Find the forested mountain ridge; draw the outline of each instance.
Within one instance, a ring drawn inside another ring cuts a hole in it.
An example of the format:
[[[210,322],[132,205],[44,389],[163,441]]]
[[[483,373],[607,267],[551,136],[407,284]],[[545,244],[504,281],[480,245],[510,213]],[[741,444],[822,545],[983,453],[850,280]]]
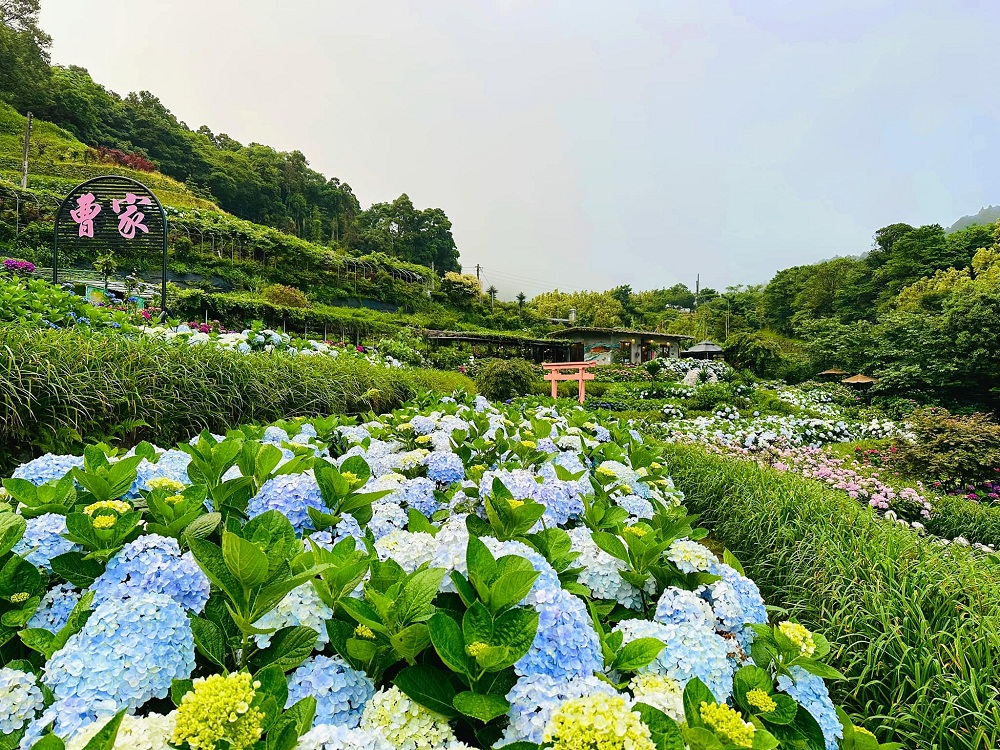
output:
[[[992,224],[1000,220],[1000,205],[996,206],[991,205],[981,209],[976,214],[963,216],[954,223],[946,232],[950,233],[976,225]]]
[[[0,102],[60,127],[91,149],[78,155],[84,163],[106,161],[148,172],[155,170],[184,183],[193,194],[238,217],[274,228],[306,240],[361,255],[381,252],[405,261],[433,267],[441,274],[461,269],[449,219],[441,208],[417,209],[406,195],[362,209],[349,184],[336,177],[329,178],[311,168],[301,151],[281,152],[259,143],[243,144],[204,125],[194,129],[178,119],[154,94],[146,90],[121,96],[95,82],[84,67],[50,65],[48,50],[50,39],[38,26],[39,0],[0,0]]]

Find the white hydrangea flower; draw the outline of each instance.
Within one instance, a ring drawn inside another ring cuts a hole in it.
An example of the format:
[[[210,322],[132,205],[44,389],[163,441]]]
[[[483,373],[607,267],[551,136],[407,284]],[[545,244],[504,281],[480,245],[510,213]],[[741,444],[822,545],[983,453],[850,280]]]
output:
[[[380,732],[395,750],[436,750],[443,745],[457,741],[446,717],[417,704],[396,687],[381,690],[368,702],[362,715],[360,729]]]

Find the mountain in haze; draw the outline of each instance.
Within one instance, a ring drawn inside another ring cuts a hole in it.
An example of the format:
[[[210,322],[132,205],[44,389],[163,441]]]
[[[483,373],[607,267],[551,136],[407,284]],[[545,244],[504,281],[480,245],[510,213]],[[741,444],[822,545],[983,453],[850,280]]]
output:
[[[991,205],[983,208],[976,214],[963,216],[947,229],[946,233],[951,233],[976,225],[982,225],[994,223],[1000,220],[1000,206],[995,206]]]

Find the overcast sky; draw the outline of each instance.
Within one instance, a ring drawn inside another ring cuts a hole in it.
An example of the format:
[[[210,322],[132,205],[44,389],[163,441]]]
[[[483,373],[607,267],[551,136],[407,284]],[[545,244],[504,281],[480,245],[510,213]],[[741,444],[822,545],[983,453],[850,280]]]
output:
[[[892,222],[947,224],[1000,199],[1000,98],[998,94],[1000,1],[810,0],[603,0],[413,0],[174,0],[133,4],[119,0],[42,0],[42,26],[53,36],[53,62],[87,67],[96,80],[120,94],[147,89],[193,129],[203,124],[237,139],[305,153],[313,169],[349,182],[364,206],[407,193],[418,207],[441,206],[451,218],[465,271],[478,264],[505,295],[632,284],[636,290],[701,280],[703,287],[765,282],[779,268],[868,250],[874,230]]]

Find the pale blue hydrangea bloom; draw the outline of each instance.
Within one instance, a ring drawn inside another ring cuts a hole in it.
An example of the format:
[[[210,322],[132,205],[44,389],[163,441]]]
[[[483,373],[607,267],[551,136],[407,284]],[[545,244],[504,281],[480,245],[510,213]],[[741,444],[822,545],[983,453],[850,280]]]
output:
[[[618,505],[628,511],[633,518],[650,519],[654,516],[654,509],[651,502],[647,499],[634,494],[630,494],[616,499]]]
[[[418,415],[413,417],[410,421],[413,431],[415,435],[426,435],[436,430],[437,424],[435,420],[429,417],[421,415]]]
[[[0,735],[8,735],[21,729],[35,719],[37,713],[44,708],[44,698],[33,673],[5,667],[0,670]]]
[[[355,443],[360,443],[367,438],[371,437],[368,429],[363,426],[341,426],[337,428],[337,432],[349,441]]]
[[[333,611],[322,601],[311,582],[307,582],[290,591],[276,607],[254,623],[254,627],[261,629],[279,629],[291,626],[307,626],[318,633],[316,648],[320,649],[330,640],[326,626],[326,620],[333,617]],[[267,634],[256,634],[252,636],[259,648],[267,648],[271,642],[271,633]]]
[[[85,700],[74,696],[69,698],[59,698],[51,705],[33,722],[29,726],[19,745],[19,750],[30,750],[42,736],[47,728],[51,726],[54,734],[64,740],[68,740],[90,724],[97,720],[105,721],[116,713],[116,704],[114,700],[101,700],[90,706]]]
[[[732,692],[734,669],[729,657],[729,647],[726,640],[712,630],[689,623],[667,624],[651,621],[634,619],[621,621],[613,630],[624,633],[624,644],[640,638],[650,637],[658,639],[665,644],[665,648],[652,663],[642,668],[639,672],[653,672],[673,679],[683,688],[691,678],[697,677],[709,687],[718,702],[727,701]]]
[[[26,519],[27,525],[25,533],[13,548],[13,552],[23,557],[35,566],[49,570],[51,558],[72,551],[78,551],[82,548],[61,536],[67,531],[64,515],[48,513],[34,518]]]
[[[545,506],[545,512],[543,518],[547,526],[563,526],[571,519],[577,518],[583,514],[584,506],[576,483],[554,480],[549,480],[536,485],[533,499]]]
[[[625,487],[632,494],[648,498],[650,494],[650,489],[647,483],[639,481],[639,475],[634,469],[618,461],[603,461],[598,468],[612,472],[617,481],[613,486]]]
[[[373,515],[367,525],[367,529],[374,535],[375,539],[379,539],[395,530],[406,529],[408,521],[407,513],[396,503],[387,497],[377,501],[372,505]]]
[[[542,438],[537,441],[536,448],[542,452],[551,454],[558,453],[560,449],[551,438]]]
[[[300,474],[281,474],[265,482],[255,496],[249,500],[247,512],[251,519],[269,510],[276,510],[282,513],[291,523],[299,535],[314,527],[306,508],[311,507],[326,512],[326,508],[318,485],[311,470]]]
[[[295,750],[397,750],[379,731],[349,727],[340,725],[321,724],[314,727],[300,738]]]
[[[708,630],[713,630],[715,626],[715,616],[711,606],[694,592],[671,587],[665,589],[658,600],[654,620],[664,624],[680,624],[687,623]]]
[[[565,701],[597,694],[615,695],[616,691],[610,684],[594,676],[576,677],[567,680],[543,674],[521,676],[506,697],[510,704],[509,723],[497,747],[517,742],[542,743],[545,728],[554,712]]]
[[[375,690],[372,682],[365,673],[355,670],[338,656],[317,655],[307,660],[288,677],[289,690],[286,708],[307,696],[313,696],[317,702],[314,725],[330,724],[354,727],[358,726],[365,703],[374,695]]]
[[[462,480],[465,475],[465,469],[461,459],[457,454],[450,452],[434,451],[424,459],[424,463],[427,468],[428,479],[445,484],[451,484]]]
[[[285,430],[274,426],[270,426],[265,429],[261,442],[269,444],[274,444],[279,445],[286,442],[290,442],[289,436]]]
[[[436,486],[432,480],[424,477],[418,477],[402,482],[400,488],[390,497],[395,497],[402,503],[416,510],[429,517],[443,506],[435,495]]]
[[[843,739],[843,729],[829,695],[829,691],[823,679],[810,673],[798,666],[794,666],[789,669],[791,676],[782,675],[778,677],[777,687],[794,699],[809,712],[821,727],[826,743],[827,750],[836,750],[839,745],[838,740]]]
[[[587,609],[583,601],[561,588],[548,590],[550,596],[534,606],[539,614],[538,630],[531,648],[515,665],[516,673],[521,676],[543,674],[559,679],[590,676],[604,667],[600,643]]]
[[[81,597],[81,593],[71,583],[61,583],[49,590],[42,599],[38,608],[28,623],[27,628],[41,628],[57,633],[68,621],[69,616]]]
[[[107,600],[120,599],[143,592],[166,594],[187,610],[197,613],[202,611],[210,595],[210,582],[189,552],[182,555],[177,540],[155,534],[146,534],[127,544],[110,560],[105,571],[90,588],[95,592],[95,605]]]
[[[489,401],[484,397],[480,395],[477,395],[474,400],[473,405],[474,409],[478,414],[491,408]]]
[[[582,568],[577,578],[578,582],[589,589],[594,598],[618,602],[622,605],[631,609],[640,609],[642,605],[642,597],[639,589],[621,577],[620,572],[625,567],[624,563],[602,550],[593,542],[590,530],[585,525],[569,530],[573,550],[581,553],[572,566]]]
[[[700,589],[699,593],[711,604],[716,620],[716,629],[720,631],[735,634],[744,650],[749,649],[753,639],[753,630],[744,626],[750,624],[767,624],[768,618],[764,602],[756,583],[740,574],[730,566],[722,563],[716,563],[711,573],[723,576],[721,580]]]
[[[79,699],[90,713],[90,720],[94,720],[103,703],[112,702],[116,710],[123,708],[136,709],[152,698],[166,698],[173,680],[188,678],[195,666],[193,637],[190,622],[182,607],[166,594],[142,593],[123,601],[109,600],[97,606],[81,631],[71,636],[64,647],[56,652],[46,665],[44,681],[60,700]]]
[[[12,477],[29,481],[36,485],[40,485],[52,480],[61,479],[75,467],[83,468],[84,460],[83,456],[61,455],[47,453],[44,455],[19,466],[12,472]]]
[[[133,498],[138,497],[140,490],[149,491],[149,481],[153,479],[166,478],[189,486],[191,481],[186,470],[192,459],[190,455],[180,450],[168,450],[161,454],[155,464],[144,458],[137,467],[137,477],[128,494]]]

